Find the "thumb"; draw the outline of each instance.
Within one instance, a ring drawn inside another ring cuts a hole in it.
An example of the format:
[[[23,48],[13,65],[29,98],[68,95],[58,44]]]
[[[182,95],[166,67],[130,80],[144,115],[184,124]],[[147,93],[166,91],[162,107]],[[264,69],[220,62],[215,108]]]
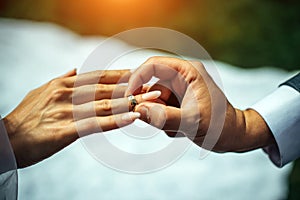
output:
[[[145,102],[140,104],[135,107],[135,112],[139,112],[141,115],[140,119],[153,126],[159,129],[166,131],[167,134],[172,137],[176,136],[176,133],[180,132],[179,127],[180,129],[181,117],[181,110],[178,108],[157,103],[149,102]]]

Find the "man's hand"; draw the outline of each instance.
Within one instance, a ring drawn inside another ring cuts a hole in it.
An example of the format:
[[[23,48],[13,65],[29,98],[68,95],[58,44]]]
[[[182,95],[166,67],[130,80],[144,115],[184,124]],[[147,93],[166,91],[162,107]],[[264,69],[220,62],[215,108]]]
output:
[[[14,111],[4,118],[4,122],[16,157],[18,168],[32,165],[52,155],[65,147],[74,141],[80,136],[88,135],[92,133],[105,131],[121,127],[131,123],[141,115],[139,113],[129,112],[131,108],[127,98],[122,98],[127,87],[116,83],[123,82],[127,82],[131,73],[127,70],[97,71],[84,74],[76,75],[76,71],[72,70],[63,76],[55,79],[44,85],[30,92],[21,103]],[[138,95],[135,97],[139,103],[156,98],[160,95],[154,92],[152,95]]]
[[[242,111],[233,107],[205,69],[202,63],[183,60],[175,58],[163,57],[154,57],[149,59],[136,70],[129,79],[129,85],[125,95],[133,94],[139,93],[142,85],[150,80],[154,76],[160,80],[148,90],[161,90],[162,94],[158,102],[160,103],[145,102],[138,105],[134,111],[141,112],[141,119],[161,129],[165,130],[169,136],[175,136],[179,133],[183,134],[192,140],[198,145],[204,148],[218,152],[239,152],[246,151],[266,146],[270,144],[274,143],[274,139],[268,127],[260,115],[253,110],[248,110]],[[204,144],[205,138],[209,140]],[[223,126],[218,129],[217,126]],[[210,135],[207,134],[209,129]]]

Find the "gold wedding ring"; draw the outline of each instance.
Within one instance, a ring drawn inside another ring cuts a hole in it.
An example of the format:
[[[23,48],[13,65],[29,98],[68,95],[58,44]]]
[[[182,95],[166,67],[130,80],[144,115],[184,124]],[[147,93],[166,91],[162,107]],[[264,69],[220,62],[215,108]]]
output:
[[[133,95],[129,95],[128,98],[129,101],[131,106],[131,109],[134,110],[135,106],[139,104],[138,103],[134,96]]]

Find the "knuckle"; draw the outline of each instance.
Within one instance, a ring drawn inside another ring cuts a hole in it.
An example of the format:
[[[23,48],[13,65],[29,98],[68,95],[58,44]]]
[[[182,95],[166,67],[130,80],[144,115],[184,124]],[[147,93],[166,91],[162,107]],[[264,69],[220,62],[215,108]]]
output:
[[[190,63],[196,66],[198,66],[203,67],[203,63],[199,61],[195,61],[191,60],[193,61],[189,61]]]
[[[105,86],[106,85],[100,84],[98,84],[97,87],[98,92],[101,93],[105,93],[107,89]]]
[[[146,62],[146,63],[150,63],[149,64],[157,62],[157,61],[163,57],[160,56],[153,56],[149,58],[148,58]]]
[[[54,99],[59,99],[59,98],[61,95],[61,90],[59,88],[55,88],[57,89],[52,90],[51,94],[51,98]]]
[[[98,70],[96,74],[98,75],[96,76],[100,78],[98,79],[105,78],[107,76],[107,72],[104,70]]]
[[[51,86],[55,86],[62,85],[63,81],[63,79],[61,78],[54,78],[56,79],[51,79],[53,80],[49,81],[49,85]]]
[[[52,90],[50,96],[51,94],[51,99],[56,100],[60,100],[69,98],[69,97],[71,94],[72,93],[72,89],[70,89],[62,87],[57,87]]]
[[[102,99],[104,100],[100,100],[99,103],[98,108],[99,106],[100,110],[105,111],[110,111],[111,109],[111,101],[107,99]]]
[[[74,87],[75,83],[75,81],[73,77],[69,78],[63,78],[61,79],[61,83],[65,86],[67,86]]]

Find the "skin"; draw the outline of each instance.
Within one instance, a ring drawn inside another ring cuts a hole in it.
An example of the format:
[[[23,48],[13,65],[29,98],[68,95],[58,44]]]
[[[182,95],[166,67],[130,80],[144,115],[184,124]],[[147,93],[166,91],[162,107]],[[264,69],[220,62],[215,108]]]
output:
[[[84,74],[76,75],[76,70],[72,70],[66,74],[51,81],[36,89],[29,92],[22,102],[18,106],[18,107],[3,119],[16,159],[19,168],[27,167],[43,160],[49,157],[78,139],[79,135],[83,136],[98,132],[110,130],[125,126],[131,123],[138,118],[140,114],[131,112],[132,108],[127,99],[123,97],[127,86],[120,85],[119,82],[127,82],[131,74],[128,70],[97,71]],[[135,96],[139,104],[140,103],[150,98],[144,100],[142,94]],[[141,88],[141,94],[145,89]]]
[[[206,149],[218,152],[242,152],[268,146],[275,143],[273,136],[263,118],[255,111],[250,109],[242,110],[233,107],[205,69],[202,63],[167,57],[152,57],[143,64],[131,75],[125,95],[141,93],[141,86],[149,81],[154,76],[160,80],[148,90],[160,90],[162,93],[160,99],[155,102],[145,102],[138,105],[134,110],[141,113],[141,119],[166,132],[169,136],[174,137],[179,135],[183,135],[189,138],[196,144]],[[220,132],[212,130],[210,135],[208,135],[209,126],[211,123],[214,126],[223,125]],[[208,141],[204,143],[205,137]],[[224,121],[224,124],[220,123]]]

